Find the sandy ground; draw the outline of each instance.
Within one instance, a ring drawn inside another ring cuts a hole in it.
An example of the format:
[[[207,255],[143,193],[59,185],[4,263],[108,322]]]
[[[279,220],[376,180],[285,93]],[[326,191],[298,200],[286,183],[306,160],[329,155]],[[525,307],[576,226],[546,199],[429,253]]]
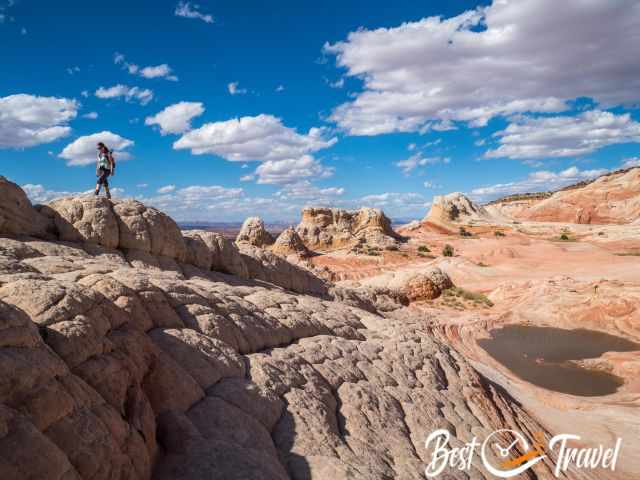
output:
[[[526,222],[516,225],[466,227],[473,237],[463,237],[456,231],[428,226],[400,232],[409,238],[399,251],[386,251],[375,257],[354,257],[340,251],[313,258],[314,263],[328,267],[342,280],[367,282],[368,278],[399,270],[420,271],[434,265],[444,269],[458,286],[471,291],[484,293],[493,303],[492,307],[464,301],[452,304],[442,298],[411,307],[422,309],[433,324],[434,332],[469,358],[483,375],[505,388],[553,433],[574,433],[580,435],[585,445],[612,445],[618,436],[624,440],[617,472],[594,472],[594,479],[623,479],[640,478],[640,352],[618,353],[609,352],[590,363],[593,368],[600,368],[622,377],[626,382],[615,394],[598,397],[580,397],[548,391],[521,380],[493,359],[477,345],[476,340],[487,336],[490,329],[507,324],[524,324],[565,328],[590,328],[640,342],[640,225],[582,225]],[[454,257],[442,257],[442,248],[448,244],[454,248]],[[506,236],[496,236],[495,231],[501,231]],[[569,240],[560,240],[563,233]]]

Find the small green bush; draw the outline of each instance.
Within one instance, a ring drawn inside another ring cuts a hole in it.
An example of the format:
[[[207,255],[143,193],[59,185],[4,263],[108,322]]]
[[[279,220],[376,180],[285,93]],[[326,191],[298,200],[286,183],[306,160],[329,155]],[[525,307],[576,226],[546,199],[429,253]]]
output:
[[[446,244],[443,249],[442,251],[442,255],[446,257],[453,257],[454,255],[454,249],[451,245],[447,244]]]
[[[460,227],[459,232],[460,236],[467,237],[471,237],[472,235],[472,233],[468,231],[463,227]]]
[[[506,236],[504,232],[500,231],[495,231],[494,234],[496,237],[504,237]]]
[[[429,253],[431,250],[426,245],[422,245],[417,248],[418,252]]]
[[[569,239],[568,235],[566,233],[562,233],[559,238],[560,238],[560,240],[564,241],[568,241]]]

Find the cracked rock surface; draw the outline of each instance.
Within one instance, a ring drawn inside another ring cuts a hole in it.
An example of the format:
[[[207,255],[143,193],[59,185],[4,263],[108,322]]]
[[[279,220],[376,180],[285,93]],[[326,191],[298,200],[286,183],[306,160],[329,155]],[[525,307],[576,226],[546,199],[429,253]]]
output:
[[[0,236],[0,478],[69,480],[74,479],[421,479],[429,456],[423,442],[436,427],[449,429],[456,445],[505,427],[531,433],[541,428],[509,395],[480,376],[456,351],[434,338],[421,314],[400,306],[384,316],[370,304],[364,309],[308,284],[293,291],[252,275],[250,269],[281,270],[283,264],[256,255],[243,277],[215,271],[223,244],[203,233],[184,236],[172,229],[170,219],[134,202],[104,205],[102,200],[71,199],[42,209],[58,222],[56,240],[45,240],[10,230]],[[469,471],[449,470],[447,479],[486,478],[477,456]],[[551,463],[541,463],[528,472],[529,478],[551,478]],[[6,224],[21,225],[18,218]]]

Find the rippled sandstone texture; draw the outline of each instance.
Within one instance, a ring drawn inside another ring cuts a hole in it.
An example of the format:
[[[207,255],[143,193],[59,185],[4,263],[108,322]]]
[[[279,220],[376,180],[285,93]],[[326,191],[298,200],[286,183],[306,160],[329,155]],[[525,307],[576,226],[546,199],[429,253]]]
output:
[[[457,444],[508,426],[530,433],[542,429],[510,396],[479,375],[457,352],[433,338],[421,314],[402,307],[383,316],[366,297],[334,287],[269,252],[250,246],[239,248],[213,233],[193,231],[182,234],[169,217],[134,201],[112,202],[91,198],[68,198],[34,210],[19,187],[0,179],[0,209],[3,219],[0,241],[0,478],[21,479],[347,479],[422,478],[428,457],[423,445],[426,437],[435,428],[448,428]],[[542,463],[529,472],[529,477],[550,478],[550,463]],[[487,475],[476,457],[469,476],[482,479]],[[468,478],[466,473],[451,470],[449,478]]]

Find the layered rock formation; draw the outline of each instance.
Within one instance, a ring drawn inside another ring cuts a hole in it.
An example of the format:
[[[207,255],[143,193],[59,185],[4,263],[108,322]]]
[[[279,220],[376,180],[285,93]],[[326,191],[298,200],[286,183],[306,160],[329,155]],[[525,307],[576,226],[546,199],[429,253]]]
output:
[[[353,247],[357,245],[367,245],[372,247],[385,248],[397,244],[399,237],[391,227],[391,222],[380,209],[364,208],[356,211],[328,208],[305,208],[302,212],[302,219],[296,230],[306,246],[312,250],[325,251]]]
[[[392,293],[395,298],[400,299],[401,303],[409,303],[418,301],[431,300],[440,296],[444,290],[453,287],[453,283],[447,274],[439,268],[435,267],[427,268],[419,271],[411,270],[401,270],[390,272],[364,279],[358,282],[361,285],[377,290],[384,289]]]
[[[425,437],[436,428],[448,428],[456,445],[500,428],[514,428],[530,436],[542,427],[503,391],[481,377],[457,352],[433,338],[422,314],[404,309],[383,316],[374,308],[346,291],[340,296],[317,292],[300,278],[283,288],[282,275],[293,275],[283,258],[249,244],[237,248],[214,233],[193,231],[181,235],[170,218],[135,201],[111,202],[93,199],[67,199],[26,213],[52,230],[33,230],[21,210],[12,209],[6,197],[0,197],[2,220],[0,250],[0,479],[77,479],[345,479],[422,478],[429,454],[424,447]],[[467,473],[452,469],[445,472],[448,478],[488,478],[477,456]],[[549,460],[535,465],[530,475],[551,476]],[[14,186],[4,184],[0,191],[16,191]],[[211,271],[222,268],[233,275]]]
[[[483,206],[479,205],[472,201],[460,192],[454,192],[449,194],[434,197],[432,203],[430,210],[423,221],[439,225],[448,225],[456,223],[466,224],[491,222],[495,220]]]
[[[556,192],[548,198],[531,202],[524,208],[514,208],[509,206],[509,202],[496,204],[497,208],[519,220],[574,223],[579,224],[624,224],[636,222],[640,217],[640,168],[635,168],[605,175],[586,185],[567,189]]]
[[[263,219],[257,217],[249,217],[244,222],[236,239],[236,243],[252,245],[258,247],[264,247],[272,244],[274,240],[271,234],[266,230]]]
[[[286,256],[292,255],[304,258],[308,257],[311,253],[293,227],[287,227],[278,237],[272,246],[271,251],[279,255]]]

